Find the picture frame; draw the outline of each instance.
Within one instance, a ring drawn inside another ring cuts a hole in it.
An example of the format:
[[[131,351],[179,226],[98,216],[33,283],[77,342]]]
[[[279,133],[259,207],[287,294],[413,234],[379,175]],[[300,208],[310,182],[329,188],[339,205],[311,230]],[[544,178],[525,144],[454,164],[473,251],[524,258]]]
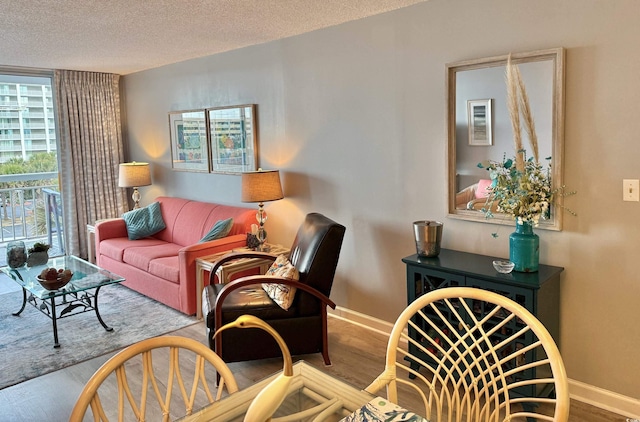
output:
[[[212,173],[224,173],[237,174],[257,170],[258,166],[256,107],[255,103],[235,106],[219,107],[206,109],[210,157],[210,168]]]
[[[207,136],[207,123],[205,110],[189,110],[187,111],[177,111],[169,113],[169,119],[171,151],[172,169],[180,171],[205,172],[209,172],[209,154]]]
[[[492,124],[493,120],[492,105],[492,99],[480,99],[476,100],[468,100],[467,103],[468,130],[469,134],[468,142],[470,146],[489,146],[493,145],[493,139]]]

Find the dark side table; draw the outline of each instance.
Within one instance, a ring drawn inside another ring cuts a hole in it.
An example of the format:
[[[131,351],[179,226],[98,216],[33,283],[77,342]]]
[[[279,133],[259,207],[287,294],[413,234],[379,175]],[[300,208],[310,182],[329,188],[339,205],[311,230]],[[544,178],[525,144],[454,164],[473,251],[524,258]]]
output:
[[[559,338],[560,275],[564,268],[540,264],[538,272],[528,273],[512,272],[508,274],[497,273],[491,262],[500,258],[446,249],[442,249],[438,257],[432,258],[420,257],[416,254],[403,258],[407,271],[407,303],[411,303],[418,297],[434,289],[456,286],[475,287],[503,294],[526,308],[542,322],[558,344]]]
[[[560,292],[560,275],[564,268],[540,264],[538,272],[532,273],[512,272],[508,274],[497,273],[491,262],[499,258],[452,250],[442,249],[437,257],[429,258],[419,256],[415,254],[401,259],[406,264],[407,290],[407,304],[411,303],[419,297],[433,290],[448,287],[474,287],[499,293],[522,305],[542,322],[559,346],[559,314]],[[523,344],[529,341],[525,338]]]

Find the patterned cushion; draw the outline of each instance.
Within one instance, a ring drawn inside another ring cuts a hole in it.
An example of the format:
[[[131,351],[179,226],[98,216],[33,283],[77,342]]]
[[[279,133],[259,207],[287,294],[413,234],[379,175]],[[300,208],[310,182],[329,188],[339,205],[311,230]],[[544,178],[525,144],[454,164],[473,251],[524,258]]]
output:
[[[263,283],[262,286],[266,292],[279,306],[285,310],[288,310],[292,303],[295,295],[296,289],[295,287],[274,283]],[[280,255],[275,261],[267,272],[266,276],[278,276],[297,281],[299,278],[299,271],[293,266],[285,255]]]
[[[166,225],[162,216],[159,202],[155,202],[145,207],[133,210],[123,214],[123,218],[127,227],[128,237],[131,240],[135,240],[150,236],[166,228]]]
[[[224,220],[218,220],[211,229],[199,242],[204,242],[222,238],[227,236],[231,229],[233,225],[233,218],[229,218]]]

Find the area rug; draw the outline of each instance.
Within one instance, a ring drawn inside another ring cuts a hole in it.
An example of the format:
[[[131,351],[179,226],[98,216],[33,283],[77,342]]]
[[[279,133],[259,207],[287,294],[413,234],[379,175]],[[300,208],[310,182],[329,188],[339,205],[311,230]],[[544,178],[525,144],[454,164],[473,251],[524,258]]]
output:
[[[120,285],[111,285],[102,288],[99,295],[99,310],[104,323],[113,328],[113,332],[107,332],[100,324],[94,312],[87,312],[58,320],[58,333],[60,348],[54,349],[52,323],[49,318],[29,304],[18,317],[11,315],[19,310],[22,303],[22,291],[0,294],[0,389],[114,351],[144,339],[164,334],[198,322],[195,317],[190,317],[125,287]],[[0,280],[4,283],[10,280]]]

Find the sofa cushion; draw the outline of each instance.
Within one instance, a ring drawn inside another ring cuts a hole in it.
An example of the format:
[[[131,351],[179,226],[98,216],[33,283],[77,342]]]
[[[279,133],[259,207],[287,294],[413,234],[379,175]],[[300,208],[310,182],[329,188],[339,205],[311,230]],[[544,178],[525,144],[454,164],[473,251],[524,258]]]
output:
[[[110,258],[118,262],[124,262],[124,251],[132,246],[143,247],[165,244],[167,242],[153,238],[147,238],[131,241],[126,237],[120,237],[103,240],[105,241],[100,242],[100,254]]]
[[[163,219],[167,225],[166,229],[158,233],[153,237],[172,243],[179,243],[181,242],[176,242],[173,236],[174,231],[180,231],[184,228],[176,224],[176,219],[185,206],[192,201],[190,200],[180,198],[158,197],[155,201],[160,202]],[[194,244],[198,241],[196,240],[190,244]],[[182,245],[186,247],[186,244]]]
[[[257,208],[247,208],[224,205],[216,205],[211,211],[205,223],[203,234],[216,222],[230,217],[234,217],[234,223],[228,235],[230,236],[240,234],[244,235],[252,230],[251,225],[257,223],[256,216]]]
[[[180,278],[179,263],[179,259],[177,255],[171,256],[154,259],[149,262],[148,272],[153,275],[172,282],[175,283],[179,283]]]
[[[157,233],[166,228],[166,225],[163,219],[159,202],[154,202],[148,206],[130,211],[123,214],[123,218],[126,224],[129,240],[135,240],[147,237]]]
[[[155,238],[185,246],[195,245],[209,232],[216,222],[230,218],[234,219],[232,227],[227,236],[248,233],[251,229],[251,224],[256,222],[256,213],[255,209],[216,204],[178,198],[166,197],[156,197],[156,201],[160,203],[161,212],[167,228],[154,235]]]
[[[221,238],[226,237],[230,231],[233,225],[233,218],[229,218],[224,220],[218,220],[214,225],[210,231],[199,241],[201,242],[212,241]]]
[[[145,247],[137,247],[133,246],[125,249],[123,257],[123,262],[140,269],[144,271],[149,271],[150,263],[154,260],[160,258],[175,256],[177,257],[181,246],[170,243],[162,242],[161,244]]]
[[[292,303],[295,296],[296,288],[291,286],[275,283],[263,283],[262,286],[265,291],[273,301],[277,303],[283,310],[288,310]],[[285,255],[280,255],[274,262],[265,275],[268,276],[272,276],[281,277],[297,281],[299,278],[298,270],[294,267]]]
[[[477,187],[475,193],[475,198],[477,199],[482,198],[486,198],[490,195],[491,191],[487,190],[492,187],[490,186],[492,185],[492,181],[488,179],[480,179],[477,185]]]

